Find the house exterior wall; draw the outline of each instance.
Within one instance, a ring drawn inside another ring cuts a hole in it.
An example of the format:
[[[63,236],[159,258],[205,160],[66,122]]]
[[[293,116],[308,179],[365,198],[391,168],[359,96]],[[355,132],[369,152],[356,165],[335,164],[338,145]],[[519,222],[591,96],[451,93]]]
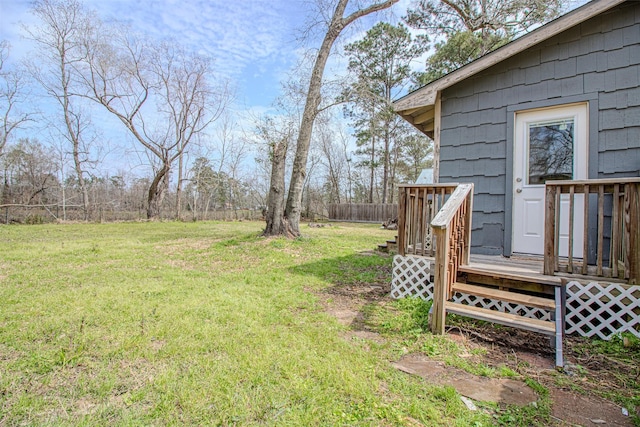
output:
[[[442,98],[440,169],[440,182],[473,182],[475,186],[473,219],[472,252],[477,253],[511,255],[511,217],[513,170],[513,124],[516,111],[585,101],[589,103],[589,179],[640,176],[640,2],[629,1],[608,12],[587,21],[545,41],[443,91]]]

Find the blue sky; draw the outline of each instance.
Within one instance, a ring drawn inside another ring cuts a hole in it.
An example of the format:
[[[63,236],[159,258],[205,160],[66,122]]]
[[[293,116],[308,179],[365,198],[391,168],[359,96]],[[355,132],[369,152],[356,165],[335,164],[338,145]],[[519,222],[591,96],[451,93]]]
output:
[[[126,22],[138,30],[155,38],[172,37],[194,50],[215,59],[215,65],[220,75],[230,78],[238,89],[239,102],[248,106],[267,105],[276,96],[279,89],[278,82],[296,59],[297,44],[295,40],[295,31],[304,21],[308,2],[301,0],[257,0],[221,1],[199,0],[85,0],[85,4],[90,8],[95,9],[104,21],[115,19]],[[10,40],[12,47],[11,59],[18,59],[30,50],[27,42],[21,38],[21,24],[29,24],[34,21],[28,10],[31,2],[27,0],[0,0],[0,39]]]

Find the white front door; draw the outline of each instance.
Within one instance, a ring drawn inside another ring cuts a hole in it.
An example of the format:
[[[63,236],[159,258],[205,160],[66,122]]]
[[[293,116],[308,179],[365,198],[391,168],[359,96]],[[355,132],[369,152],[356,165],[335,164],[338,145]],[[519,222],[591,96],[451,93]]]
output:
[[[588,140],[587,103],[518,112],[515,118],[513,185],[513,237],[512,252],[542,255],[544,250],[544,214],[545,182],[549,180],[572,180],[588,179],[587,166]],[[584,198],[580,195],[575,197],[573,257],[581,258],[583,245],[582,235],[584,216],[583,210]],[[567,256],[569,228],[568,197],[563,196],[561,200],[560,237],[560,256]]]

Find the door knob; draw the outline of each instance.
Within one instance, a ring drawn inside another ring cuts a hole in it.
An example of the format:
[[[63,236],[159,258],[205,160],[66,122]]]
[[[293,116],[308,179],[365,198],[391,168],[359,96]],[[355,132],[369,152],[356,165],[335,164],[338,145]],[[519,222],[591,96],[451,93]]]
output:
[[[516,189],[517,194],[518,193],[521,193],[523,191],[521,190],[523,189],[520,188]]]

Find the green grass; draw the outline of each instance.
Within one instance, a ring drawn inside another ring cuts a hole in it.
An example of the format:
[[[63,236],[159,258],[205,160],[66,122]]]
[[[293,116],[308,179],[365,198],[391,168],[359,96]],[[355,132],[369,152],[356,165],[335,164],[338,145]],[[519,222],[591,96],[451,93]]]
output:
[[[485,412],[468,412],[453,389],[436,387],[390,368],[395,344],[366,345],[344,338],[345,327],[324,311],[318,292],[343,283],[362,283],[380,279],[391,261],[390,257],[360,255],[390,237],[376,225],[337,224],[326,228],[303,228],[303,237],[296,240],[259,238],[262,222],[206,222],[202,223],[143,223],[0,226],[0,425],[328,425],[493,425],[493,418]],[[422,328],[425,320],[417,313],[417,322]]]

